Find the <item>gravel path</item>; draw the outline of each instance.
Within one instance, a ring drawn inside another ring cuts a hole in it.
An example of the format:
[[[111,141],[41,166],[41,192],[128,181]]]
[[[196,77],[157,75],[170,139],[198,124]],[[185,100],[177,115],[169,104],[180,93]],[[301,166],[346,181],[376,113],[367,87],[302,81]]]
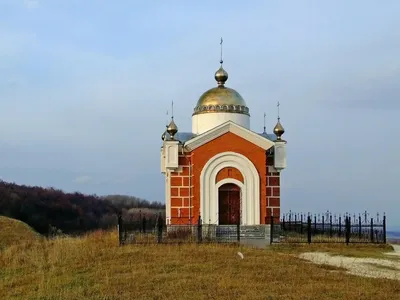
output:
[[[299,257],[317,264],[325,264],[333,266],[340,267],[347,269],[347,273],[354,275],[375,278],[385,278],[389,279],[400,280],[400,260],[379,259],[369,258],[358,258],[335,255],[331,255],[323,252],[307,252],[299,255]],[[400,256],[400,246],[393,245],[396,251],[386,254]]]

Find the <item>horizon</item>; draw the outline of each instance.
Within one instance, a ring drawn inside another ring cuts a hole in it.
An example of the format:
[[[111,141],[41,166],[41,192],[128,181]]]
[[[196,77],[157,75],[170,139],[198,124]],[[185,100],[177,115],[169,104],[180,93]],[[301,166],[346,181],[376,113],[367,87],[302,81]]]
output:
[[[164,203],[164,179],[160,171],[159,151],[167,117],[166,112],[174,100],[174,119],[181,133],[191,131],[191,115],[196,102],[203,92],[215,86],[214,73],[219,67],[221,35],[224,41],[224,67],[230,75],[226,85],[240,92],[250,109],[252,131],[262,133],[264,111],[267,116],[267,132],[271,133],[277,118],[276,102],[280,102],[280,118],[286,131],[288,166],[282,173],[281,212],[362,212],[387,213],[388,230],[400,230],[400,219],[395,217],[400,210],[399,194],[400,162],[397,156],[400,151],[400,143],[390,129],[400,128],[399,114],[400,110],[400,39],[396,32],[400,25],[398,14],[400,3],[395,1],[378,4],[373,1],[322,3],[314,1],[295,3],[284,1],[255,1],[251,6],[238,2],[219,1],[188,4],[182,0],[167,4],[160,1],[136,4],[121,0],[117,6],[105,1],[71,1],[57,4],[47,1],[0,0],[0,36],[2,43],[0,50],[0,102],[0,179],[22,185],[52,187],[68,192],[102,195],[113,194],[127,195]]]

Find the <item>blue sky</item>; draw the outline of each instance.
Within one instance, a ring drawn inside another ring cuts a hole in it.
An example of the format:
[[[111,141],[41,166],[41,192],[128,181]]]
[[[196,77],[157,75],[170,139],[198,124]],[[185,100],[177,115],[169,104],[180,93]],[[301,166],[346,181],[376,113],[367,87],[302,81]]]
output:
[[[400,1],[251,1],[162,1],[0,0],[0,178],[24,184],[56,187],[68,191],[102,194],[131,194],[151,200],[164,201],[164,183],[159,164],[160,137],[166,122],[166,111],[174,100],[176,122],[181,131],[191,131],[191,114],[199,96],[206,90],[215,86],[213,75],[218,66],[220,36],[224,38],[224,65],[230,76],[227,85],[242,94],[250,109],[252,130],[262,132],[263,112],[267,113],[267,125],[271,132],[276,120],[276,101],[281,102],[281,120],[286,130],[285,138],[288,142],[288,167],[282,174],[282,210],[352,212],[387,212],[390,227],[400,227],[400,144],[398,131],[400,127],[400,34]]]

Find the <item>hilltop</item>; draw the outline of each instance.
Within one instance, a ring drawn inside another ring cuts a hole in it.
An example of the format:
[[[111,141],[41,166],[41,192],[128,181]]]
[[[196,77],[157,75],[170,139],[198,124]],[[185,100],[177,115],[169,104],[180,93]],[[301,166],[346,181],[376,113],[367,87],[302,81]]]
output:
[[[2,216],[0,216],[0,250],[6,247],[17,244],[21,242],[30,242],[35,241],[41,238],[40,234],[34,231],[30,226],[23,222],[18,220]]]
[[[96,229],[105,229],[115,225],[117,221],[117,213],[128,214],[135,214],[137,210],[141,208],[156,212],[164,207],[163,203],[155,202],[150,202],[146,200],[130,196],[112,195],[107,196],[87,195],[78,192],[72,193],[66,193],[61,190],[56,189],[22,185],[0,181],[0,215],[20,220],[26,223],[39,233],[46,234],[48,233],[50,226],[58,229],[67,234],[77,234]]]

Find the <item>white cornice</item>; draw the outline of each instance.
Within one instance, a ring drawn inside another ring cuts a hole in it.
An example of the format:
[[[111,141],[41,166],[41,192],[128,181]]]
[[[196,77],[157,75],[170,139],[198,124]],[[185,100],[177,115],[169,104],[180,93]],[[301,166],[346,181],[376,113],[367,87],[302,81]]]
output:
[[[250,130],[238,125],[231,121],[228,121],[206,132],[191,139],[184,144],[185,148],[191,151],[219,137],[226,133],[230,132],[266,150],[267,150],[274,146],[274,142],[267,139]]]

